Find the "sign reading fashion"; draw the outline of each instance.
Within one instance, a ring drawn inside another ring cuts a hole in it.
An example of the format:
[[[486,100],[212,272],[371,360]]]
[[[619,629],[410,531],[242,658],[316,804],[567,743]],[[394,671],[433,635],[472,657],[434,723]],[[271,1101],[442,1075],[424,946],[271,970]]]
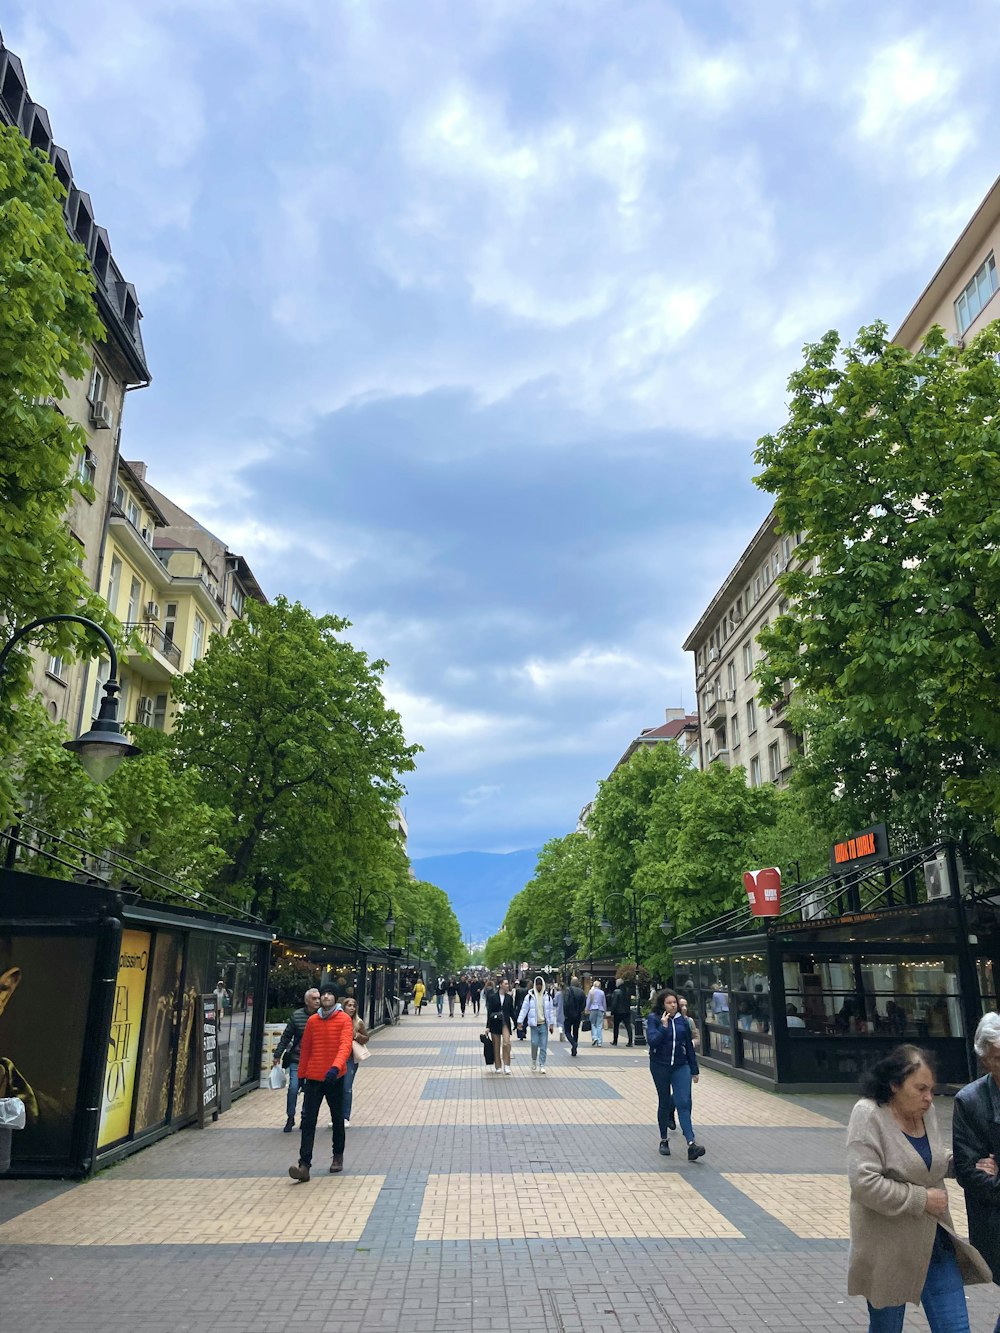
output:
[[[831,869],[835,871],[853,869],[866,864],[889,859],[887,827],[884,823],[880,823],[833,844],[831,851]]]
[[[138,1052],[151,936],[147,931],[125,930],[122,934],[104,1079],[98,1147],[102,1148],[128,1136],[130,1131]]]

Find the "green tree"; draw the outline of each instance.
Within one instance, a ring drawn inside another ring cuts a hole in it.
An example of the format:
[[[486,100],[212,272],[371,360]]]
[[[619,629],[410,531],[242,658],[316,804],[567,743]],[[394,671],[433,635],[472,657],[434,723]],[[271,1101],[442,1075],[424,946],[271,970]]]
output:
[[[556,965],[562,960],[564,947],[563,938],[570,926],[578,894],[589,870],[590,839],[581,832],[548,841],[539,854],[534,875],[527,885],[515,895],[508,906],[504,922],[505,939],[509,957],[539,963],[550,959]]]
[[[757,671],[765,700],[777,699],[785,679],[794,679],[822,727],[822,762],[811,762],[806,774],[864,823],[885,819],[903,841],[925,842],[944,834],[969,833],[995,852],[1000,828],[1000,624],[1000,442],[995,417],[1000,390],[1000,324],[993,323],[966,348],[951,346],[941,328],[931,329],[918,353],[889,343],[881,323],[862,329],[853,343],[843,345],[834,331],[805,349],[804,365],[789,378],[790,412],[785,426],[757,442],[758,484],[773,495],[781,533],[805,533],[796,567],[780,579],[790,607],[759,639],[767,657]]]
[[[85,250],[69,238],[61,204],[66,194],[48,161],[15,129],[0,125],[0,622],[10,631],[46,614],[81,612],[110,628],[114,625],[105,605],[88,586],[78,562],[79,548],[64,520],[75,490],[81,489],[73,464],[87,443],[83,428],[62,414],[52,401],[65,397],[65,381],[83,378],[90,364],[89,344],[105,336],[93,302],[93,281]],[[0,696],[0,825],[7,824],[15,811],[10,766],[5,759],[14,743],[12,713],[30,692],[30,660],[26,652],[12,657]],[[84,633],[80,627],[62,625],[46,628],[36,641],[51,651],[73,657]]]
[[[486,966],[493,970],[497,970],[505,963],[512,960],[512,956],[508,949],[508,941],[503,928],[488,938],[484,950],[484,957]]]
[[[331,917],[335,902],[351,901],[355,884],[389,890],[400,883],[399,843],[389,823],[403,791],[400,775],[411,769],[418,747],[406,745],[398,715],[387,707],[380,688],[385,662],[375,661],[338,637],[349,623],[335,616],[315,617],[302,605],[279,598],[270,606],[249,603],[247,619],[212,641],[205,656],[176,685],[180,710],[172,744],[182,762],[200,772],[202,800],[232,814],[220,883],[243,893],[252,911],[280,924],[315,921],[320,913]]]

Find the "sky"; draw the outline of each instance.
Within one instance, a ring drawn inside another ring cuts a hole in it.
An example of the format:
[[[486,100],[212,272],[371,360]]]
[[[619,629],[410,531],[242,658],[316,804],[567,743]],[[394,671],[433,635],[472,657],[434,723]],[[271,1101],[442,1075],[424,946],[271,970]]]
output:
[[[3,0],[0,25],[110,237],[116,261],[138,290],[153,385],[128,397],[122,455],[148,462],[150,479],[247,558],[264,589],[349,618],[351,641],[388,663],[384,691],[421,753],[405,802],[412,856],[533,847],[567,832],[633,737],[694,700],[693,663],[680,646],[770,508],[752,482],[754,441],[784,423],[785,386],[807,340],[881,319],[895,330],[999,172],[1000,42],[992,3],[910,4],[544,0],[50,0]]]

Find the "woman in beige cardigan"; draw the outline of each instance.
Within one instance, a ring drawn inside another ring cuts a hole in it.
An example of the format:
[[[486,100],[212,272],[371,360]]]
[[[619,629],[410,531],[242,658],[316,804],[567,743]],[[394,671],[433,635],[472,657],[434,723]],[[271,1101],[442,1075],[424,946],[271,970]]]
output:
[[[970,1333],[963,1284],[992,1281],[990,1269],[977,1250],[955,1234],[948,1207],[944,1178],[952,1172],[951,1153],[939,1141],[933,1104],[934,1075],[928,1054],[904,1044],[873,1067],[862,1081],[862,1098],[854,1107],[848,1129],[848,1168],[851,1188],[849,1294],[866,1296],[869,1310],[869,1333],[902,1333],[906,1303],[922,1303],[932,1333]]]

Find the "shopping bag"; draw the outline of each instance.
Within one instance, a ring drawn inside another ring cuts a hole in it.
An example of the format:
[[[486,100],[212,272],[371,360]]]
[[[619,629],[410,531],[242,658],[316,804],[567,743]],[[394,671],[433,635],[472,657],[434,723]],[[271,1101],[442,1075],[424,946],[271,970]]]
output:
[[[0,1098],[0,1127],[12,1130],[17,1130],[25,1128],[26,1120],[26,1110],[24,1101],[18,1097]]]
[[[494,1052],[493,1037],[487,1032],[480,1034],[480,1039],[483,1045],[483,1050],[484,1062],[489,1066],[494,1065]]]
[[[273,1065],[268,1077],[268,1085],[271,1090],[280,1090],[285,1087],[287,1076],[285,1069],[279,1064]]]
[[[591,1030],[591,1022],[589,1017],[584,1017],[581,1024],[581,1031],[587,1032]]]

